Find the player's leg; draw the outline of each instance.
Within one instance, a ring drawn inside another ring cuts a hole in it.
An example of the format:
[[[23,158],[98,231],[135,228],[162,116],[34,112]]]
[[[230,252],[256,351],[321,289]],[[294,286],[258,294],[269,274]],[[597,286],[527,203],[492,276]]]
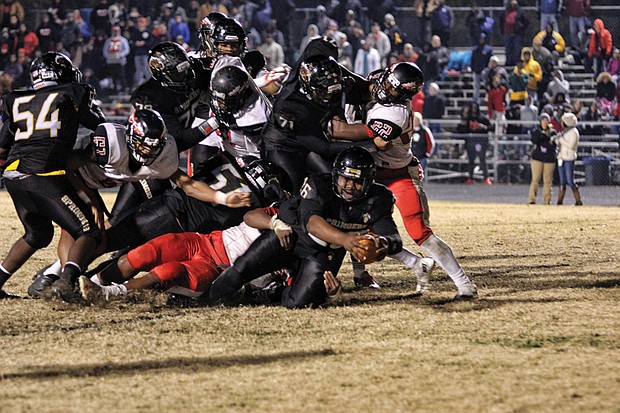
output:
[[[172,188],[170,180],[162,180],[144,179],[137,182],[125,183],[119,189],[111,212],[111,216],[108,224],[113,225],[123,217],[125,212],[137,207],[146,201],[155,197],[161,194],[167,189]]]
[[[287,267],[294,262],[297,258],[293,250],[285,250],[280,244],[279,240],[274,231],[267,231],[262,234],[253,242],[245,253],[238,257],[233,266],[225,270],[212,284],[209,293],[209,301],[214,304],[224,303],[230,305],[237,304],[240,298],[239,291],[244,284],[260,276],[279,269]]]
[[[41,200],[35,196],[39,186],[33,176],[19,180],[5,179],[6,187],[12,199],[18,216],[25,230],[25,235],[14,243],[0,266],[0,298],[10,298],[14,296],[3,291],[2,287],[15,271],[19,269],[38,249],[46,247],[53,239],[53,226],[50,219],[39,212],[38,208],[45,206],[40,204]]]
[[[412,238],[433,260],[439,264],[453,281],[458,289],[457,298],[462,299],[476,294],[476,287],[467,276],[457,260],[448,244],[434,234],[429,225],[429,211],[427,198],[416,173],[410,173],[410,179],[397,179],[387,187],[394,193],[396,200],[396,205],[400,212],[407,232]],[[422,292],[428,286],[421,285]]]

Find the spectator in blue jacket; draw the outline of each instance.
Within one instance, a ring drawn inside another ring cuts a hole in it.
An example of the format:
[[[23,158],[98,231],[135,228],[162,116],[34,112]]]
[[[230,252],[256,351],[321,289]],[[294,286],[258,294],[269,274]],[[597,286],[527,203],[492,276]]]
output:
[[[485,33],[481,33],[479,37],[479,41],[477,45],[473,47],[472,51],[471,68],[473,73],[474,85],[474,89],[473,100],[479,103],[480,91],[480,85],[483,71],[488,65],[493,53],[492,48],[486,44],[486,39],[487,37]]]
[[[183,36],[184,41],[189,44],[191,36],[188,24],[183,20],[183,17],[181,13],[175,13],[173,22],[171,20],[168,30],[171,38],[174,39],[178,36]]]

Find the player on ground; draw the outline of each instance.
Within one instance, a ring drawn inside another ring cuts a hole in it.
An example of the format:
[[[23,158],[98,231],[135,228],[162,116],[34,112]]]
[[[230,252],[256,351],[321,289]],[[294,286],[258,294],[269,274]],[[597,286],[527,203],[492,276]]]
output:
[[[279,218],[293,229],[292,242],[288,248],[282,246],[274,231],[263,233],[237,261],[214,281],[210,290],[210,300],[214,303],[236,304],[241,287],[246,283],[262,275],[297,263],[297,270],[291,285],[284,288],[281,299],[282,305],[289,308],[297,308],[320,305],[326,301],[325,271],[330,271],[336,276],[347,250],[356,258],[360,258],[359,241],[364,238],[362,232],[371,231],[379,236],[382,253],[396,254],[403,246],[392,216],[394,198],[384,186],[374,183],[375,170],[374,159],[364,148],[351,147],[338,154],[331,174],[313,175],[306,180],[299,195],[281,204]]]
[[[48,246],[54,235],[53,221],[65,229],[75,241],[71,246],[60,279],[54,283],[53,291],[56,296],[65,299],[73,290],[73,286],[82,269],[90,260],[93,252],[101,240],[102,233],[89,205],[79,197],[66,175],[68,161],[77,137],[77,132],[80,125],[92,130],[105,121],[103,114],[94,101],[95,93],[91,86],[74,82],[75,71],[70,60],[60,53],[48,52],[33,61],[30,70],[32,88],[27,90],[15,90],[5,97],[2,110],[4,123],[0,136],[0,148],[8,154],[4,176],[5,183],[25,230],[25,235],[14,243],[0,267],[0,299],[14,296],[1,290],[6,281],[39,249]]]
[[[458,291],[455,300],[469,299],[477,297],[477,289],[467,276],[457,261],[449,245],[435,235],[429,225],[429,210],[426,196],[422,186],[421,168],[418,161],[411,153],[411,139],[413,132],[413,113],[409,101],[421,89],[424,79],[422,73],[414,63],[401,62],[371,74],[372,83],[369,89],[371,102],[360,111],[362,123],[352,124],[334,119],[332,123],[334,137],[348,137],[365,136],[382,139],[392,144],[387,150],[375,152],[373,156],[377,165],[377,182],[385,185],[393,192],[406,229],[414,241],[444,269],[457,286]],[[421,294],[428,289],[430,272],[429,263],[426,271],[418,271],[418,283],[416,291]],[[413,269],[424,263],[413,254],[405,256],[402,252],[397,258]]]

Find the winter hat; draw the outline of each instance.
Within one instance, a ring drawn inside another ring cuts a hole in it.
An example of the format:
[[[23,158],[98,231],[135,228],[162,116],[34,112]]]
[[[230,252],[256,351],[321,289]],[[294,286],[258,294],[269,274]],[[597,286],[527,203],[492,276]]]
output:
[[[578,124],[578,120],[575,114],[569,112],[564,114],[561,119],[563,124],[564,124],[569,127],[574,127]]]

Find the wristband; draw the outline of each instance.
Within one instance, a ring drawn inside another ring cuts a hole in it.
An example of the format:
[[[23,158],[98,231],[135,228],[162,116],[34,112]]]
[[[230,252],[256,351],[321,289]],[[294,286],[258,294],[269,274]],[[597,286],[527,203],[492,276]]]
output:
[[[227,194],[224,193],[220,191],[215,191],[214,197],[214,201],[216,204],[223,205],[227,205]]]
[[[199,125],[198,128],[204,136],[206,136],[210,134],[215,130],[219,128],[220,124],[219,123],[215,117],[211,117]]]

